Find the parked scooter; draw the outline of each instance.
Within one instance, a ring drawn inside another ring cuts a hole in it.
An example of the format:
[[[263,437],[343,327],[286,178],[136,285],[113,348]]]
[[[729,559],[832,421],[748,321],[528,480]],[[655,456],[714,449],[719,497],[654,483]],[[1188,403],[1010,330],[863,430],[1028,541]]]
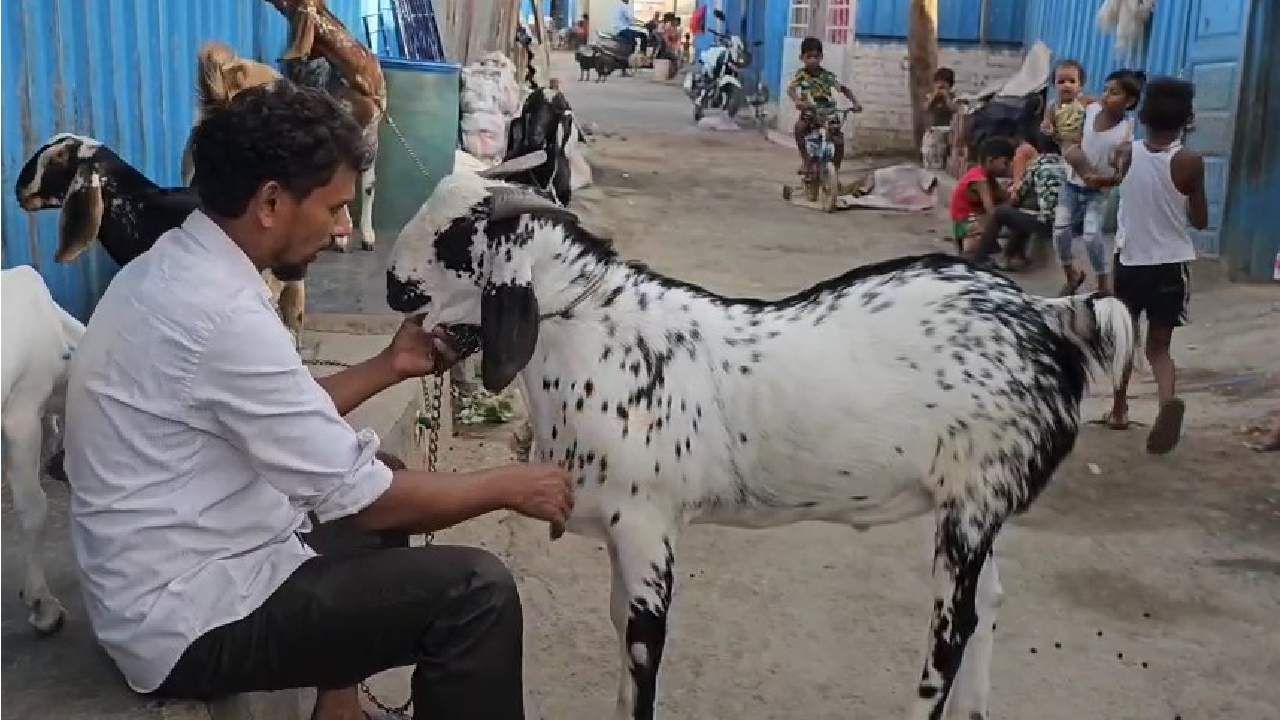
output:
[[[694,103],[694,121],[701,120],[707,109],[722,109],[732,119],[742,107],[750,101],[743,87],[742,70],[750,64],[751,56],[742,38],[746,30],[746,17],[741,21],[740,34],[735,35],[709,30],[716,39],[717,44],[703,52],[699,60],[699,66],[687,74],[684,87],[686,93]],[[713,14],[723,24],[727,21],[722,11],[716,9]],[[752,46],[760,46],[762,42],[756,41]],[[759,88],[752,94],[758,95]]]
[[[835,137],[843,132],[844,123],[850,113],[861,111],[860,107],[818,109],[810,108],[803,111],[802,117],[809,120],[814,129],[805,136],[806,162],[802,184],[809,202],[819,202],[823,210],[833,213],[837,208],[837,201],[840,194],[840,188],[838,171],[834,163],[836,146]],[[783,198],[789,201],[792,195],[792,187],[788,184],[783,186]]]

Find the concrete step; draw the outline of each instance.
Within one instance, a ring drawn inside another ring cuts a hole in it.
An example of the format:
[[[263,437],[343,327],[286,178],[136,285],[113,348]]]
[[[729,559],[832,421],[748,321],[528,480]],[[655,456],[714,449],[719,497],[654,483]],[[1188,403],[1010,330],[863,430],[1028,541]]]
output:
[[[91,634],[77,582],[74,560],[68,537],[68,486],[48,480],[44,486],[49,498],[49,519],[43,556],[51,588],[67,608],[68,616],[62,631],[50,637],[38,638],[26,620],[26,609],[18,597],[25,565],[9,488],[3,492],[1,629],[0,660],[4,681],[0,697],[0,720],[52,717],[69,720],[308,720],[314,701],[313,689],[244,694],[209,703],[156,701],[132,692]],[[404,459],[412,467],[423,465],[424,457],[413,432],[420,403],[418,382],[401,383],[373,399],[347,417],[354,428],[371,427],[381,436],[383,449]],[[342,332],[308,331],[304,338],[304,357],[349,363],[365,360],[384,348],[398,323],[389,318],[315,315],[313,327],[331,328]],[[410,668],[389,671],[370,680],[371,686],[384,703],[399,705],[409,695]],[[339,370],[335,367],[314,367],[317,377]]]

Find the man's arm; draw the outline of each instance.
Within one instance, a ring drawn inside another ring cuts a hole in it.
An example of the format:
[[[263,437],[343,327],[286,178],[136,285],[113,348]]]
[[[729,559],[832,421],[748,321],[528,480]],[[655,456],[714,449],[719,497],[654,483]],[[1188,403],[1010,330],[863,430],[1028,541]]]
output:
[[[1171,162],[1171,174],[1175,187],[1188,198],[1188,219],[1191,226],[1201,231],[1208,226],[1208,207],[1204,176],[1204,165],[1203,158],[1198,152],[1182,149],[1177,152]]]
[[[505,467],[466,473],[446,474],[407,470],[396,471],[387,490],[370,504],[351,517],[358,526],[371,531],[393,530],[412,533],[432,532],[496,510],[509,509],[530,517],[550,522],[552,527],[561,529],[573,507],[570,475],[557,467],[544,465],[513,465]]]

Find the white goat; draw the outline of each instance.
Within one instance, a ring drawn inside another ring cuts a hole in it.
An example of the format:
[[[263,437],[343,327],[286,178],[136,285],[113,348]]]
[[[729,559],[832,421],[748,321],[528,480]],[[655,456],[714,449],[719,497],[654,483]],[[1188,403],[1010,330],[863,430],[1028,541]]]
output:
[[[26,562],[25,578],[20,594],[29,611],[28,620],[40,633],[56,633],[63,621],[66,611],[47,585],[41,554],[47,513],[47,498],[41,486],[42,462],[46,447],[54,445],[53,418],[63,415],[67,371],[71,354],[84,332],[84,326],[54,302],[41,276],[30,266],[21,266],[0,272],[3,359],[3,478],[12,489]]]
[[[1004,277],[943,254],[902,258],[855,269],[783,300],[731,299],[620,261],[569,212],[524,190],[463,172],[446,177],[401,234],[388,275],[388,302],[397,312],[427,312],[426,323],[479,324],[484,383],[495,391],[522,374],[534,432],[533,458],[558,463],[576,475],[576,506],[567,529],[606,540],[613,568],[612,617],[619,636],[623,667],[617,701],[618,718],[652,718],[673,587],[676,540],[684,526],[697,521],[755,528],[818,519],[864,528],[933,512],[937,522],[930,640],[911,718],[986,718],[994,616],[1001,591],[991,546],[1006,518],[1027,508],[1074,444],[1089,368],[1103,366],[1116,376],[1133,353],[1131,317],[1118,299],[1083,297],[1050,300],[1029,296]]]

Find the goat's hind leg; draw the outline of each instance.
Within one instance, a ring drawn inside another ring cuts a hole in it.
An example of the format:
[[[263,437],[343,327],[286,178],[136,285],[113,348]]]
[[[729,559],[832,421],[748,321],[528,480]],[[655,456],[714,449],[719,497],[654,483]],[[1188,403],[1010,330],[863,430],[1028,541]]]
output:
[[[941,720],[954,689],[958,696],[956,711],[962,699],[966,705],[973,700],[972,686],[967,684],[963,692],[957,689],[956,682],[963,660],[975,662],[974,668],[961,678],[962,682],[973,683],[984,681],[987,670],[977,665],[990,660],[990,636],[978,635],[973,653],[965,653],[979,625],[978,599],[980,580],[984,564],[990,564],[992,570],[986,582],[997,581],[994,562],[986,563],[1003,517],[968,506],[958,500],[950,500],[939,509],[933,565],[934,604],[925,662],[918,689],[918,697],[910,714],[911,720]],[[980,708],[967,709],[972,717],[982,717]],[[985,704],[985,691],[980,700]]]
[[[650,720],[655,717],[658,674],[664,648],[673,587],[675,526],[667,522],[652,522],[637,515],[629,519],[622,510],[622,518],[609,529],[609,545],[613,578],[611,601],[611,617],[619,636],[622,663],[616,709],[617,720]]]
[[[988,554],[979,576],[975,601],[978,624],[966,647],[946,711],[947,717],[956,720],[985,720],[988,716],[988,703],[990,687],[990,667],[997,611],[1003,594],[998,575],[995,555],[993,551]]]
[[[12,489],[15,510],[18,517],[23,554],[26,563],[24,583],[19,595],[28,609],[28,621],[40,634],[52,634],[61,628],[67,611],[48,587],[43,561],[44,535],[48,511],[48,499],[41,485],[41,458],[43,425],[35,410],[6,408],[3,424],[4,447],[3,454],[3,476]]]

